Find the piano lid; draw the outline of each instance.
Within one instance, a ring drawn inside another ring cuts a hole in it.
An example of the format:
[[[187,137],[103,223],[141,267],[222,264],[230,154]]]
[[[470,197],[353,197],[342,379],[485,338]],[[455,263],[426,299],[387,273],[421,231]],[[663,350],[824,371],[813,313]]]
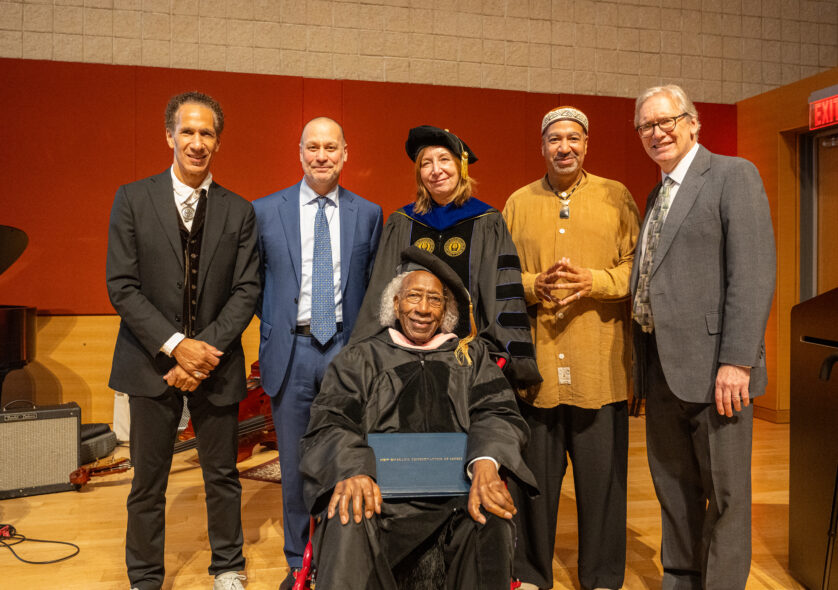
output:
[[[10,226],[0,225],[0,274],[10,267],[22,254],[28,244],[28,236],[24,231]]]

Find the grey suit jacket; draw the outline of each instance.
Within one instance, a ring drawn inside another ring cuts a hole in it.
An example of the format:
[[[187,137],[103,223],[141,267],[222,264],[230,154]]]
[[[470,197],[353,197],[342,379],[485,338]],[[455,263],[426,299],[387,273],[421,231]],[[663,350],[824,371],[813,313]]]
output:
[[[662,230],[660,243],[655,253],[650,281],[650,298],[655,326],[654,333],[664,374],[671,391],[686,402],[709,403],[715,400],[715,377],[720,364],[751,366],[750,395],[754,397],[764,393],[767,379],[765,364],[764,333],[775,287],[776,257],[770,211],[762,182],[755,166],[744,159],[716,155],[700,147],[673,201]],[[645,358],[640,327],[633,321],[635,352],[635,393],[645,398]],[[637,255],[631,277],[631,291],[636,293],[641,256]],[[660,186],[649,195],[646,218],[640,231],[642,236]]]
[[[133,395],[155,397],[164,393],[168,386],[162,378],[176,361],[159,351],[161,347],[174,333],[182,330],[184,271],[180,234],[170,172],[166,172],[120,187],[116,194],[110,218],[106,272],[109,297],[121,320],[115,348],[109,386],[115,390]],[[215,405],[228,405],[246,397],[244,357],[240,336],[252,318],[260,289],[255,216],[250,202],[214,183],[209,188],[197,286],[196,339],[206,342],[225,352],[219,365],[198,388]]]

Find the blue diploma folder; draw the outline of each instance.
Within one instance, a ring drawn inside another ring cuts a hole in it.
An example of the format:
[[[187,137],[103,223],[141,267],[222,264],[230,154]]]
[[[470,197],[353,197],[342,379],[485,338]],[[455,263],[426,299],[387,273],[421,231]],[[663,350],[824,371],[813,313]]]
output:
[[[470,483],[465,473],[465,457],[467,438],[466,433],[377,433],[368,435],[368,444],[374,451],[376,458],[377,480],[383,498],[430,497],[464,495],[469,493]]]

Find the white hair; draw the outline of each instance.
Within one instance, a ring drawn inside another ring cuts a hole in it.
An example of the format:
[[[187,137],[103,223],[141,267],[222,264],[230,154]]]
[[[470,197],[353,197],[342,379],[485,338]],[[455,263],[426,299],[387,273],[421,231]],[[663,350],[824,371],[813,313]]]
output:
[[[393,302],[395,297],[400,293],[403,283],[407,276],[416,271],[408,271],[400,274],[395,277],[388,283],[383,292],[380,305],[379,314],[379,322],[382,327],[396,327],[396,316]],[[440,331],[444,333],[453,332],[457,325],[459,319],[457,303],[456,299],[446,285],[440,281],[443,286],[443,293],[446,301],[445,310],[442,321],[440,325]]]
[[[647,100],[658,94],[663,94],[669,97],[675,105],[677,110],[687,114],[697,123],[696,134],[697,135],[701,125],[699,119],[697,110],[693,103],[684,90],[678,85],[671,84],[669,85],[651,87],[645,90],[636,100],[634,122],[635,126],[639,126],[639,113],[642,106]]]

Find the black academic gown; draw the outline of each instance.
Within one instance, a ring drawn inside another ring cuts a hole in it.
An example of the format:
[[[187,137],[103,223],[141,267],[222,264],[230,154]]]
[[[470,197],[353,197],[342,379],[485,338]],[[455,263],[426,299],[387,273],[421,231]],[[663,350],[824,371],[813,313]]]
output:
[[[521,268],[516,249],[503,218],[497,210],[473,197],[459,208],[452,204],[442,207],[434,205],[428,214],[416,215],[411,204],[400,209],[389,217],[384,227],[370,282],[350,342],[358,342],[376,333],[381,296],[388,283],[395,275],[403,248],[415,245],[431,252],[446,262],[460,277],[470,294],[479,338],[484,341],[493,357],[504,356],[508,361],[503,373],[514,387],[521,388],[540,383],[542,379],[537,368],[521,278]],[[455,331],[462,338],[469,333],[468,309],[460,309],[460,322]]]
[[[529,432],[517,409],[514,393],[480,340],[468,346],[473,365],[459,365],[454,354],[456,338],[431,351],[417,351],[396,345],[385,328],[374,336],[343,349],[328,368],[319,393],[312,406],[308,432],[302,440],[300,469],[305,479],[305,500],[313,514],[321,514],[338,482],[361,473],[376,479],[375,455],[366,442],[366,433],[385,432],[467,432],[466,464],[479,457],[493,457],[501,466],[501,473],[517,479],[525,487],[535,493],[535,480],[520,455]],[[509,578],[504,565],[512,550],[512,523],[492,516],[486,526],[476,524],[467,513],[465,497],[384,502],[381,517],[343,526],[336,518],[320,525],[314,548],[318,563],[318,587],[363,588],[395,588],[391,568],[419,546],[437,537],[442,528],[447,539],[456,541],[445,549],[450,588],[508,588]],[[339,539],[330,535],[349,535],[351,540]]]

